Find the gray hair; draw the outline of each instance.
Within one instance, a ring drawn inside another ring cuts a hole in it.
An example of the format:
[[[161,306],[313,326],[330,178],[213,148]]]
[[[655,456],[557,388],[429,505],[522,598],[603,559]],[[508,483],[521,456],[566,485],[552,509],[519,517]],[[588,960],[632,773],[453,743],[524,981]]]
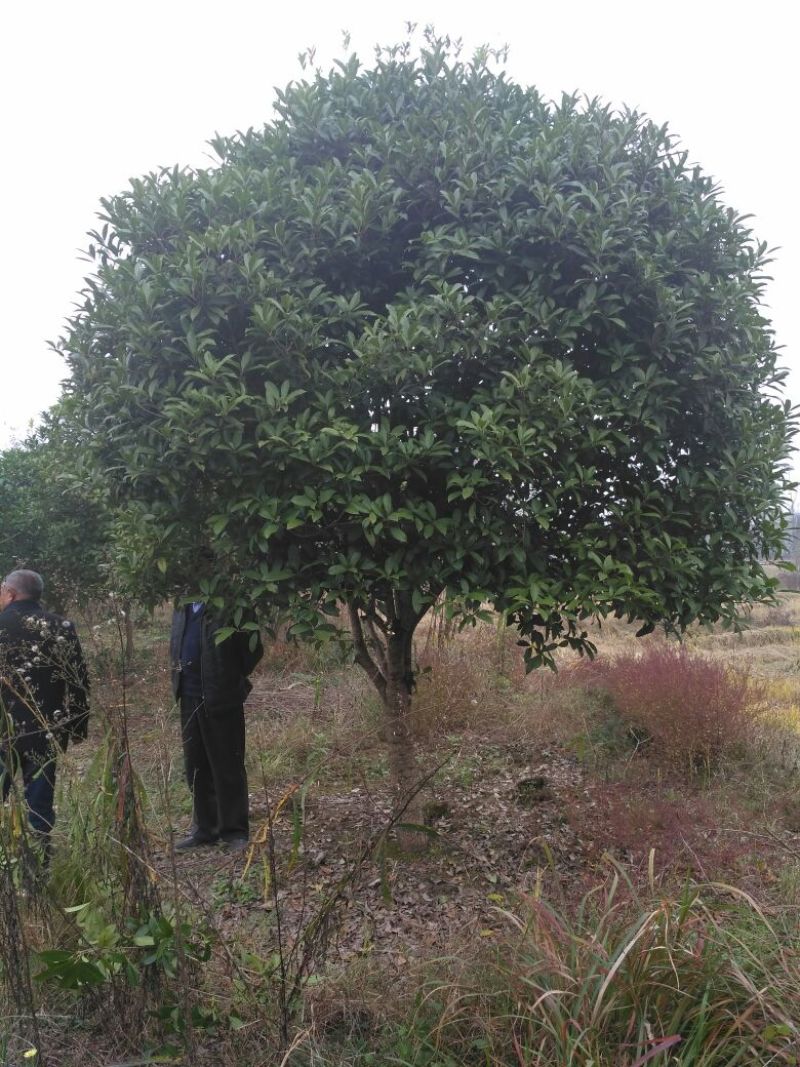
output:
[[[2,584],[16,591],[22,598],[40,601],[44,591],[44,583],[42,577],[35,571],[24,569],[19,569],[8,573]]]

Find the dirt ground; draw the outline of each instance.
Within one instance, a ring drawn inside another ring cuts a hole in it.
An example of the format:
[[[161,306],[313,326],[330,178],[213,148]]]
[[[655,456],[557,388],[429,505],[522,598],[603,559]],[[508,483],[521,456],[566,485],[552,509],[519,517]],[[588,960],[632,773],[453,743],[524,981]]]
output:
[[[800,841],[779,786],[760,794],[755,811],[745,782],[722,775],[717,782],[691,781],[642,759],[599,772],[557,729],[551,739],[520,737],[502,727],[480,732],[472,728],[421,745],[423,772],[441,768],[426,792],[423,813],[427,833],[418,832],[419,850],[399,850],[392,827],[392,797],[387,778],[374,772],[381,753],[379,736],[367,736],[356,760],[351,751],[327,753],[316,777],[289,776],[260,786],[251,758],[252,843],[249,852],[231,855],[220,846],[178,856],[177,869],[186,895],[214,918],[225,937],[262,940],[274,937],[275,910],[279,910],[284,938],[290,943],[333,900],[328,962],[342,965],[367,956],[401,977],[410,963],[450,952],[459,941],[491,940],[505,929],[504,908],[514,908],[531,893],[573,903],[606,874],[615,859],[644,880],[652,870],[660,880],[728,880],[753,893],[769,892],[781,864],[800,850]],[[319,688],[303,677],[265,671],[259,675],[247,708],[251,749],[269,745],[295,722],[316,724],[320,736],[332,727],[334,712],[319,701]],[[166,881],[172,877],[172,861],[164,842],[154,852],[154,863]],[[267,806],[274,821],[275,866],[270,872]],[[329,703],[353,701],[347,682],[344,692],[328,689]]]

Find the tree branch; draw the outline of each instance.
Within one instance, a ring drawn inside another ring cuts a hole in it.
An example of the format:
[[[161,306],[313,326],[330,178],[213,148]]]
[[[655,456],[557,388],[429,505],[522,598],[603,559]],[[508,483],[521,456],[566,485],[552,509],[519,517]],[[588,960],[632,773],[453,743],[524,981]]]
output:
[[[364,623],[368,634],[371,653],[377,661],[377,665],[384,677],[388,677],[387,659],[384,646],[376,630],[374,625],[376,621],[373,616],[365,613]]]
[[[364,610],[365,617],[371,621],[384,635],[388,635],[389,629],[387,620],[378,612],[375,597],[370,599],[368,606]]]
[[[371,656],[365,640],[362,621],[357,608],[354,604],[348,603],[348,613],[353,640],[356,663],[363,668],[383,699],[386,692],[387,681],[384,674]]]

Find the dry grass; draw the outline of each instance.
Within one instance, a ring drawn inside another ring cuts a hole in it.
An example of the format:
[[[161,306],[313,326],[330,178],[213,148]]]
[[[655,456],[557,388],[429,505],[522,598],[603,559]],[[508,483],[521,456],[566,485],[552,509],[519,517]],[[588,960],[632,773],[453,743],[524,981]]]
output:
[[[412,708],[412,725],[415,736],[423,740],[463,730],[482,729],[506,720],[512,695],[521,686],[523,674],[521,652],[508,640],[512,635],[502,630],[483,625],[466,631],[446,643],[424,645],[417,655],[419,672]]]
[[[575,914],[563,914],[535,896],[503,914],[516,933],[496,956],[485,958],[479,970],[452,965],[446,979],[433,983],[417,1014],[410,1044],[416,1054],[440,1052],[446,1063],[528,1064],[532,1067],[578,1063],[609,1067],[639,1067],[648,1062],[692,1063],[701,1067],[727,1067],[735,1063],[795,1063],[800,978],[790,926],[777,930],[752,898],[723,886],[686,886],[678,897],[655,889],[639,894],[619,871],[583,899]],[[412,1055],[408,1063],[432,1062]]]
[[[657,634],[637,640],[634,627],[615,620],[593,629],[599,653],[595,667],[562,652],[557,675],[545,670],[525,677],[514,634],[489,623],[455,634],[435,618],[418,634],[414,728],[424,765],[454,750],[439,785],[445,807],[434,848],[424,861],[384,854],[339,903],[351,932],[347,947],[321,954],[294,1021],[300,1038],[288,1067],[407,1063],[415,1066],[570,1062],[633,1063],[679,1026],[684,1048],[694,1039],[697,1064],[733,1063],[709,1051],[721,1033],[757,1056],[788,1063],[777,1025],[800,1031],[793,1003],[800,1002],[797,974],[751,903],[728,909],[725,895],[696,894],[682,905],[666,870],[731,880],[767,900],[775,923],[800,899],[800,807],[796,799],[800,762],[799,597],[785,597],[779,609],[756,609],[744,636],[699,629],[688,636],[686,654]],[[310,922],[328,890],[389,808],[380,706],[365,679],[338,659],[278,641],[270,645],[248,705],[248,760],[256,825],[264,826],[266,806],[306,782],[314,825],[302,823],[300,806],[286,805],[276,832],[277,866],[271,873],[266,849],[257,850],[246,875],[240,862],[202,856],[182,861],[172,882],[166,849],[172,828],[188,819],[189,801],[181,770],[178,722],[169,701],[164,620],[141,637],[125,693],[134,766],[141,779],[158,883],[165,900],[182,902],[193,921],[214,931],[212,956],[197,972],[191,1002],[201,1009],[192,1064],[276,1066],[275,905],[269,886],[274,873],[284,902],[298,901],[292,922]],[[96,718],[91,743],[63,760],[56,891],[58,908],[84,903],[107,844],[92,766],[104,710],[122,702],[115,634],[103,621],[94,637]],[[145,1035],[157,1049],[159,1024],[151,1020],[140,1033],[121,1033],[90,999],[36,989],[44,1010],[65,1017],[45,1034],[62,1067],[85,1063],[87,1039],[98,1067],[141,1054]],[[631,724],[655,739],[676,714],[654,698],[674,690],[674,654],[701,664],[692,712],[684,687],[679,731],[659,743],[682,755],[660,762]],[[632,882],[624,906],[608,899],[607,853],[624,860]],[[726,774],[698,779],[674,770],[692,752],[708,764],[720,760]],[[30,918],[32,945],[47,948],[66,928]],[[517,805],[519,777],[545,779],[533,809]],[[635,676],[624,700],[607,681],[626,666]],[[716,695],[710,677],[730,681],[741,667],[747,684]],[[722,948],[741,963],[739,975],[718,965]],[[82,855],[70,855],[80,817],[86,834]],[[640,667],[651,656],[669,668],[657,678]],[[119,919],[115,900],[100,900],[112,925]],[[437,912],[437,894],[453,882],[453,897]],[[742,713],[754,701],[764,706],[756,720]],[[391,953],[404,931],[402,967]],[[560,903],[557,911],[541,898],[542,885]],[[629,1033],[614,1028],[624,1014],[634,1029]],[[600,992],[621,952],[625,962]],[[392,903],[382,898],[384,882],[397,893]],[[185,1048],[188,1036],[174,1033],[168,1038]],[[443,938],[452,959],[439,960]],[[380,920],[384,950],[376,952]]]

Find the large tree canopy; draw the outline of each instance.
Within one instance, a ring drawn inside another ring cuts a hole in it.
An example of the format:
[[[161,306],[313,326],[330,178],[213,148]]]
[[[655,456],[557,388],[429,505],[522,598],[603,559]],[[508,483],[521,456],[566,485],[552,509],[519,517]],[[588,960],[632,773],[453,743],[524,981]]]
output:
[[[389,703],[409,691],[411,634],[435,598],[447,588],[471,611],[490,603],[520,629],[535,665],[561,643],[588,648],[582,620],[611,613],[675,626],[733,616],[737,605],[770,590],[758,559],[780,550],[789,412],[774,393],[781,380],[771,329],[760,310],[766,250],[665,131],[641,116],[568,96],[555,106],[496,72],[487,53],[463,62],[447,44],[432,39],[419,58],[402,48],[382,51],[368,70],[355,57],[277,94],[277,117],[262,129],[213,141],[220,163],[206,170],[167,170],[147,176],[104,203],[104,225],[90,248],[96,268],[61,346],[71,364],[86,450],[120,502],[129,578],[138,591],[184,589],[207,597],[235,595],[240,607],[277,602],[292,609],[298,633],[315,625],[319,606],[349,605],[357,656]],[[203,577],[203,548],[216,560]]]

